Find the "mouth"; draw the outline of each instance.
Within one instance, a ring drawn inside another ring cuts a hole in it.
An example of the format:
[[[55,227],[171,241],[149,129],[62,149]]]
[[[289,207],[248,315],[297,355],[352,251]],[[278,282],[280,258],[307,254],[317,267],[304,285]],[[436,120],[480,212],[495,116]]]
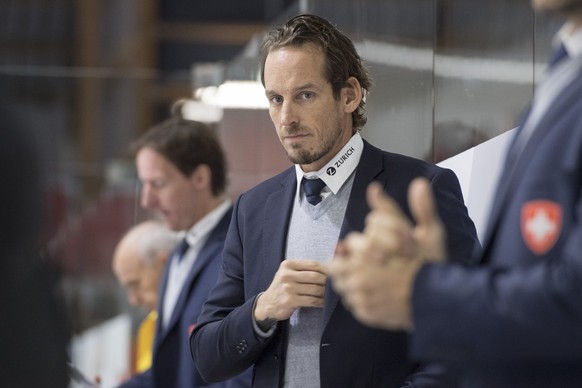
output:
[[[285,141],[293,142],[300,141],[308,137],[310,135],[306,134],[291,134],[284,136],[284,138]]]

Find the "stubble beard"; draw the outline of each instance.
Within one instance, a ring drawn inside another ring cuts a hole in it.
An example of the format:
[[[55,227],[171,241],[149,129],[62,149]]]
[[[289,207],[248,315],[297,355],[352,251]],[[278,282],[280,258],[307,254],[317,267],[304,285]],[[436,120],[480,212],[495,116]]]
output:
[[[322,138],[320,143],[316,144],[316,148],[311,151],[307,149],[303,149],[301,145],[293,145],[292,147],[294,152],[287,151],[288,158],[293,164],[304,165],[309,165],[321,159],[329,154],[341,137],[343,130],[338,120],[334,124],[335,130]],[[289,133],[292,134],[296,132],[301,133],[301,127],[296,127],[298,128],[289,130]]]
[[[293,146],[295,153],[286,152],[289,159],[293,164],[306,165],[313,163],[322,158],[330,149],[323,149],[318,152],[314,151],[315,152],[310,152],[309,150],[305,150],[301,149],[301,146]]]

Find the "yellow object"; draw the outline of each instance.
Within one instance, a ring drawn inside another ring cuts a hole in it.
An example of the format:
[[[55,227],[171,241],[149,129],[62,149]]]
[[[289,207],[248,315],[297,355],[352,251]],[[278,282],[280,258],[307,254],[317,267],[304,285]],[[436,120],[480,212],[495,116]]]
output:
[[[150,368],[152,363],[152,355],[154,335],[155,333],[156,322],[158,315],[156,311],[151,311],[144,319],[139,326],[136,339],[135,371],[139,373],[143,372]]]

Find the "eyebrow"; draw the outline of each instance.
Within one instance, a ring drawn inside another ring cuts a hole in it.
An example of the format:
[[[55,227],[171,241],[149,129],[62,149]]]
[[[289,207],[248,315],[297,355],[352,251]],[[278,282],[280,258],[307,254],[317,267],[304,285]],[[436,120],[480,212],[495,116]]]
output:
[[[295,93],[302,90],[309,89],[315,89],[319,90],[320,88],[314,83],[310,82],[299,86],[292,89],[292,92]],[[266,95],[279,94],[274,91],[265,89],[265,95]]]

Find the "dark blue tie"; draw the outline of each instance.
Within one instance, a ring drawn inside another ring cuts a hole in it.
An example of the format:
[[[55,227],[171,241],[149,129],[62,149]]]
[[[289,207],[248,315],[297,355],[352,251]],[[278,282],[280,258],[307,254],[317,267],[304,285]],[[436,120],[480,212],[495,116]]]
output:
[[[548,64],[549,68],[552,68],[557,65],[560,61],[568,56],[568,52],[566,50],[565,46],[562,41],[557,49],[553,52],[551,56]]]
[[[306,198],[307,202],[314,206],[321,202],[322,199],[320,194],[322,190],[326,185],[320,178],[314,179],[309,179],[303,178],[302,183]]]
[[[174,254],[177,258],[178,262],[182,260],[185,255],[185,254],[189,247],[189,245],[185,236],[182,240],[174,250]]]

